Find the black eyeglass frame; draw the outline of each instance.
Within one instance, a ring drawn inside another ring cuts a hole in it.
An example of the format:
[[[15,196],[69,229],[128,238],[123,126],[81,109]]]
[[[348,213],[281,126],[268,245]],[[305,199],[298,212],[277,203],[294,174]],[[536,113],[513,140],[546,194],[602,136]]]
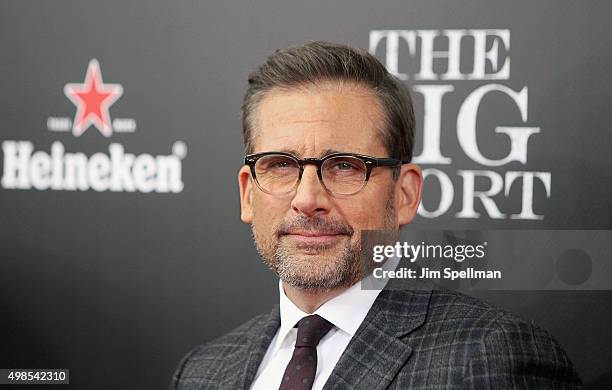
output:
[[[293,191],[301,180],[305,165],[315,165],[317,168],[317,175],[321,184],[326,191],[332,194],[346,196],[354,195],[362,190],[368,182],[373,168],[380,167],[389,167],[396,168],[402,165],[410,162],[410,160],[401,160],[393,158],[380,158],[364,155],[352,153],[335,153],[329,154],[321,158],[309,158],[301,159],[289,153],[283,152],[264,152],[260,153],[246,155],[244,159],[244,164],[249,166],[252,177],[260,190],[271,195],[284,195]],[[366,169],[364,184],[356,191],[350,194],[342,194],[336,193],[328,189],[323,180],[322,173],[322,167],[325,161],[335,157],[350,157],[357,158],[364,162]],[[272,193],[262,188],[258,181],[256,176],[255,165],[259,159],[271,155],[281,155],[292,159],[297,162],[299,168],[299,172],[297,180],[292,189],[282,193]]]

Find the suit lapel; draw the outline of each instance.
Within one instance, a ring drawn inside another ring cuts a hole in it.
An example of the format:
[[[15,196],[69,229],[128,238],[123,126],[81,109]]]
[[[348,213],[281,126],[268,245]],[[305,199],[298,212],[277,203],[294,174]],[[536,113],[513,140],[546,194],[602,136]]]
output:
[[[414,350],[400,338],[421,326],[425,321],[431,293],[430,289],[415,289],[411,290],[385,290],[381,291],[371,309],[352,339],[332,372],[323,389],[349,388],[374,390],[379,389],[386,389],[410,356]]]
[[[418,328],[425,322],[431,291],[427,289],[395,290],[391,288],[381,291],[375,302],[336,365],[323,389],[328,390],[339,387],[371,390],[386,389],[410,356],[414,350],[399,338]],[[248,389],[269,346],[280,325],[280,312],[277,304],[263,321],[255,325],[243,335],[246,339],[245,346],[227,357],[227,367],[223,370],[226,374],[216,388],[222,390]]]
[[[254,326],[245,333],[247,340],[244,348],[241,348],[226,358],[228,365],[223,371],[227,374],[216,388],[225,390],[248,389],[254,378],[260,364],[270,344],[280,325],[280,314],[278,305],[275,305],[273,309],[265,320],[261,324]]]

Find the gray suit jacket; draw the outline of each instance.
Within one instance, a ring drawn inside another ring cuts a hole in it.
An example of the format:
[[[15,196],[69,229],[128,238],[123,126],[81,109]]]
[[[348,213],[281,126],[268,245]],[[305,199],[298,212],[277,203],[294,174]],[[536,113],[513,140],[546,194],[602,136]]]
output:
[[[547,332],[512,315],[468,296],[448,290],[382,290],[368,314],[345,350],[326,383],[323,389],[361,389],[366,390],[389,389],[581,389],[581,382],[565,352]],[[278,304],[270,313],[257,316],[229,333],[194,349],[182,359],[172,379],[171,390],[219,389],[228,390],[248,389],[266,351],[280,324]]]

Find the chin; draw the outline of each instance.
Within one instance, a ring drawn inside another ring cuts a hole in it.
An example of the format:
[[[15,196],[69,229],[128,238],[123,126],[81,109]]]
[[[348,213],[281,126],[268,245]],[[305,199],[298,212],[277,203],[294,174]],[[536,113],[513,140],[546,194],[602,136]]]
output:
[[[294,287],[306,290],[316,291],[332,289],[349,286],[354,278],[350,275],[355,271],[349,269],[339,260],[337,256],[324,257],[320,256],[314,257],[308,256],[292,256],[279,265],[278,270],[278,276],[285,282]]]
[[[282,280],[286,283],[295,288],[303,290],[314,293],[324,291],[334,290],[335,289],[344,287],[349,285],[349,283],[345,281],[341,281],[315,278],[306,277],[302,275],[298,276],[297,275],[294,277],[290,277]]]

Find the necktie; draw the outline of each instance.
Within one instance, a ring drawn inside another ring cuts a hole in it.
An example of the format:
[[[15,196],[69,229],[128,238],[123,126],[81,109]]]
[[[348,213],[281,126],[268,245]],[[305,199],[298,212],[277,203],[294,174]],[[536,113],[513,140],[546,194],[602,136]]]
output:
[[[312,315],[302,318],[297,325],[298,329],[296,343],[292,357],[285,370],[279,390],[310,390],[313,384],[316,372],[317,362],[317,354],[316,347],[321,339],[334,325],[318,315]]]

